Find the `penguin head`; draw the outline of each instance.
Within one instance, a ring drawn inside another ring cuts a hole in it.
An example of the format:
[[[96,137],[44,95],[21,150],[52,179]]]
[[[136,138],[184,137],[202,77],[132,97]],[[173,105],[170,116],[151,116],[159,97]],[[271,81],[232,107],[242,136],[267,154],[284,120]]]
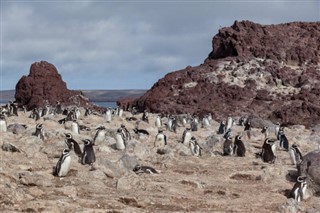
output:
[[[307,179],[307,176],[300,176],[298,177],[297,178],[297,182],[304,183],[306,183]]]
[[[107,129],[103,126],[100,126],[95,129],[97,130],[103,130]]]
[[[37,129],[41,130],[42,128],[42,124],[41,123],[36,125],[36,129]]]
[[[275,143],[275,141],[271,139],[267,138],[265,139],[265,143],[271,146]]]
[[[70,133],[65,133],[66,139],[72,139],[72,134]]]
[[[242,136],[241,135],[237,135],[235,139],[237,140],[241,140],[242,138]]]
[[[62,154],[65,155],[69,154],[71,150],[67,148],[64,149]]]
[[[92,144],[91,140],[87,139],[83,139],[85,140],[81,140],[83,141],[85,146],[89,146],[88,145]]]
[[[136,172],[140,170],[141,169],[141,165],[139,164],[137,164],[133,169],[134,172]]]

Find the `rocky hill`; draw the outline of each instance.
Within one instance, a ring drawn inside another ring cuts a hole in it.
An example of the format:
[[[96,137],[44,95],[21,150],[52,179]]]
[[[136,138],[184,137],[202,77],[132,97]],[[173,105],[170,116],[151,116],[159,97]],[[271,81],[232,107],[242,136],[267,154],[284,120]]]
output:
[[[309,23],[303,22],[297,22],[274,25],[263,25],[247,21],[236,22],[232,26],[220,29],[218,34],[213,37],[212,44],[212,51],[201,65],[193,67],[189,66],[184,69],[170,73],[155,83],[151,89],[133,103],[141,110],[147,109],[152,112],[157,112],[177,114],[181,113],[202,114],[211,112],[214,118],[218,120],[224,118],[229,114],[233,116],[257,115],[265,119],[269,119],[275,122],[279,121],[284,124],[302,124],[309,127],[320,123],[320,22]]]

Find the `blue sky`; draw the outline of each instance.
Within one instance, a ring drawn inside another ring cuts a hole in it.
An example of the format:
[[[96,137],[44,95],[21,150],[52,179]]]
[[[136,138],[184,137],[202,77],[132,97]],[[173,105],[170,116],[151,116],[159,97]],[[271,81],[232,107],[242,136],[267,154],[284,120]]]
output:
[[[69,89],[148,89],[160,78],[170,72],[182,69],[190,65],[195,66],[201,64],[208,55],[212,48],[211,44],[212,38],[221,27],[231,26],[235,20],[248,20],[263,24],[275,24],[296,21],[320,21],[320,1],[277,1],[273,0],[257,1],[169,1],[159,0],[121,1],[71,1],[1,0],[1,81],[0,90],[14,89],[17,82],[24,75],[28,75],[30,66],[34,62],[44,60],[55,65]]]

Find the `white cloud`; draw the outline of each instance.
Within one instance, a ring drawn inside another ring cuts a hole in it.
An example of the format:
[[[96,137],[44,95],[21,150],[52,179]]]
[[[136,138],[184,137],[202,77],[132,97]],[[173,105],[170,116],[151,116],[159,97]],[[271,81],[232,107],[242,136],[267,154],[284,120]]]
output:
[[[42,60],[55,64],[70,88],[79,89],[87,84],[86,88],[96,87],[91,89],[134,88],[149,88],[157,80],[169,72],[181,69],[189,65],[195,66],[203,62],[211,50],[211,42],[213,35],[217,33],[219,28],[232,25],[235,20],[250,20],[265,24],[278,23],[298,20],[303,21],[319,21],[319,2],[258,1],[238,1],[220,2],[212,1],[178,2],[144,1],[128,2],[90,1],[32,2],[6,1],[2,6],[2,74],[5,78],[11,76],[8,80],[2,81],[2,89],[9,89],[14,88],[17,79],[24,75],[28,74],[31,63]],[[85,79],[79,76],[87,75]]]

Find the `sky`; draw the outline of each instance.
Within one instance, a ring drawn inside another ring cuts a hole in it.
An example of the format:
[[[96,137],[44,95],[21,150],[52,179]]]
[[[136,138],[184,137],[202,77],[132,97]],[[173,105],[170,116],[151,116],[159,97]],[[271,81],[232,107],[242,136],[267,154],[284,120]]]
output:
[[[67,1],[59,0],[1,0],[1,42],[1,67],[0,90],[6,90],[15,89],[15,85],[23,75],[28,75],[31,64],[40,61],[47,61],[55,65],[69,89],[150,89],[155,82],[169,73],[190,66],[196,66],[202,64],[212,49],[212,38],[223,27],[231,26],[235,20],[248,20],[262,24],[276,24],[297,21],[320,21],[320,0],[311,1],[305,0],[296,1],[256,0],[228,0],[221,1],[207,0],[184,1],[180,0],[126,0],[111,1],[105,0],[71,0]]]

